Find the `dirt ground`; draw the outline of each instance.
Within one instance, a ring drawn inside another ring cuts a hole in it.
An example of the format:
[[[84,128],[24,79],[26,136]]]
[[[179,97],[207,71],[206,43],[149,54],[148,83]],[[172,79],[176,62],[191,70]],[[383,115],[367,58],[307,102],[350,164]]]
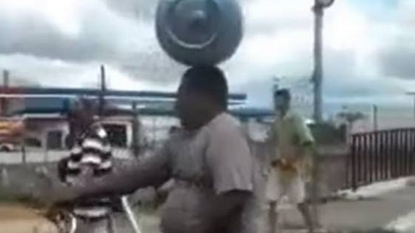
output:
[[[56,233],[58,232],[54,224],[50,222],[45,218],[37,213],[36,210],[17,204],[10,204],[2,203],[0,206],[0,231],[3,233]]]

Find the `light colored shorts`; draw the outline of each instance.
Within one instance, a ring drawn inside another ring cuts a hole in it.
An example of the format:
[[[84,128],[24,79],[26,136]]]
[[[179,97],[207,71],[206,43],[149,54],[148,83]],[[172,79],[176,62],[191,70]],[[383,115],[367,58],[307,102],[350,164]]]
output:
[[[281,170],[272,168],[268,176],[266,188],[266,197],[267,201],[272,202],[278,202],[285,196],[287,196],[289,200],[292,204],[298,204],[304,202],[305,198],[305,183],[301,175],[297,174],[291,176],[287,176],[281,177]]]

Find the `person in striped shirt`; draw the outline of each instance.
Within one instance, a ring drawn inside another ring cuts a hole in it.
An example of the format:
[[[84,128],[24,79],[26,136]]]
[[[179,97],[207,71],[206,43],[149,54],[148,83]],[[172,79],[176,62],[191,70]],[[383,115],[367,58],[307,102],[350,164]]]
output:
[[[58,165],[58,173],[61,181],[69,185],[74,185],[82,183],[87,183],[95,178],[104,176],[112,171],[112,156],[110,143],[106,132],[100,123],[94,121],[94,108],[93,103],[85,99],[79,99],[74,105],[70,112],[69,117],[71,144],[71,151],[69,156],[61,160]],[[78,218],[79,222],[78,232],[107,232],[111,227],[111,222],[109,216],[112,210],[113,202],[110,198],[94,198],[90,199],[81,200],[75,204],[73,211],[74,215]]]

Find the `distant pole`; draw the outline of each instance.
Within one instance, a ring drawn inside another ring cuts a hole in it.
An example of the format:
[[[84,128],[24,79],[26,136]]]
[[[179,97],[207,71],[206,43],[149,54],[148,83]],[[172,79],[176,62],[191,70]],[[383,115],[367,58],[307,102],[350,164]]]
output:
[[[99,104],[99,115],[101,118],[103,114],[105,109],[105,102],[106,84],[106,80],[105,69],[104,65],[101,65],[100,70],[100,87]]]
[[[413,116],[415,120],[415,96],[413,99]]]
[[[8,70],[4,70],[3,73],[3,86],[8,87],[9,85],[9,78],[10,72]]]
[[[22,159],[22,163],[25,164],[27,163],[27,157],[25,143],[23,138],[20,142],[21,147]]]
[[[153,117],[152,121],[153,135],[153,146],[156,146],[156,117]]]
[[[278,92],[279,87],[280,88],[279,84],[280,86],[280,79],[277,77],[273,77],[272,82],[272,108],[275,108],[275,102],[274,95],[277,90]]]
[[[9,76],[10,74],[8,70],[3,70],[3,79],[2,92],[5,93],[7,92],[7,88],[9,87]],[[6,116],[8,111],[8,102],[6,97],[2,97],[0,102],[1,106],[0,112],[1,116]]]
[[[48,142],[48,134],[47,132],[43,132],[41,135],[42,137],[42,145],[44,153],[44,162],[49,162],[48,147],[49,147]]]
[[[139,155],[140,150],[139,145],[139,128],[138,115],[137,102],[134,101],[132,104],[132,108],[133,112],[132,117],[132,153],[133,157],[137,159]]]
[[[277,77],[273,77],[272,82],[272,89],[273,93],[277,91],[279,89],[280,79]]]
[[[375,105],[373,105],[373,129],[374,131],[378,131],[378,107],[375,103]]]
[[[415,92],[407,92],[406,95],[412,96],[413,100],[413,111],[412,109],[413,113],[413,117],[415,121]]]

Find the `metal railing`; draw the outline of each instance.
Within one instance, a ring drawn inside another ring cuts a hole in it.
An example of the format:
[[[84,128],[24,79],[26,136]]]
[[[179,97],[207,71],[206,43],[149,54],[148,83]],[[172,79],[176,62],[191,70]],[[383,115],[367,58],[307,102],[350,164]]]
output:
[[[378,181],[387,180],[415,174],[415,128],[409,128],[405,129],[396,129],[354,134],[351,137],[350,153],[347,160],[347,167],[346,172],[347,186],[355,190],[360,186],[372,183]]]

